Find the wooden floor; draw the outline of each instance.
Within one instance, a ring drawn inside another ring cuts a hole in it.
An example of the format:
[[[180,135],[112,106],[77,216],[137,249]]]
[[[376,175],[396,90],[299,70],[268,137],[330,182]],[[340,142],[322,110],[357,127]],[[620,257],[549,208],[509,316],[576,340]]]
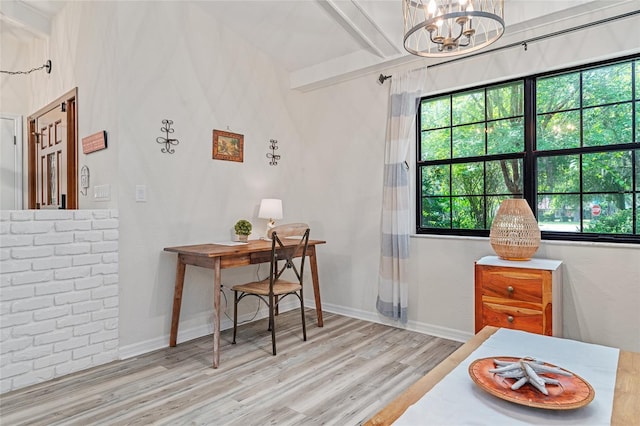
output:
[[[212,369],[212,337],[208,336],[128,360],[116,362],[0,396],[0,424],[5,425],[120,425],[155,424],[178,425],[188,424],[211,425],[357,425],[366,420],[457,348],[459,343],[325,312],[323,329],[316,326],[314,311],[307,310],[308,341],[302,342],[299,314],[296,310],[282,314],[277,319],[278,356],[271,356],[270,333],[266,331],[266,319],[242,326],[238,332],[238,344],[231,345],[232,330],[222,331],[220,368]]]

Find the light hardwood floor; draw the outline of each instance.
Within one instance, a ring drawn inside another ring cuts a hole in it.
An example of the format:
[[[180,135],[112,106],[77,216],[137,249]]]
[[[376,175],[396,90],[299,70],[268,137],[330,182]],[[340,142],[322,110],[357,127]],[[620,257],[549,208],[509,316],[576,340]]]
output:
[[[153,424],[174,425],[356,425],[362,423],[459,347],[460,343],[325,312],[323,329],[316,326],[314,311],[307,310],[308,341],[303,343],[298,310],[284,313],[276,319],[278,356],[271,356],[270,333],[266,331],[266,319],[241,326],[238,331],[237,345],[231,345],[232,330],[222,331],[220,367],[212,370],[212,337],[208,336],[131,359],[112,363],[0,396],[0,424],[5,425],[131,425]]]

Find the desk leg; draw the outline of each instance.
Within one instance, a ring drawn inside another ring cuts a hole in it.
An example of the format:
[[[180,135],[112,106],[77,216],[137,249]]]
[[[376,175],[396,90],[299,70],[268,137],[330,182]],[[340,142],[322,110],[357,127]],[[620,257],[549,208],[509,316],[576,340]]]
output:
[[[321,302],[319,282],[318,274],[318,270],[316,258],[315,246],[313,246],[308,248],[308,252],[312,275],[312,281],[313,285],[315,302],[317,317],[317,323],[318,327],[323,327],[323,320]]]
[[[220,258],[218,257],[214,259],[214,274],[213,301],[214,309],[213,324],[214,328],[213,345],[213,368],[217,368],[219,364],[220,331],[220,319],[221,315],[220,310],[221,276]]]
[[[173,309],[170,336],[170,347],[175,347],[176,345],[181,305],[182,296],[184,283],[185,271],[186,266],[180,255],[178,255],[174,293]]]

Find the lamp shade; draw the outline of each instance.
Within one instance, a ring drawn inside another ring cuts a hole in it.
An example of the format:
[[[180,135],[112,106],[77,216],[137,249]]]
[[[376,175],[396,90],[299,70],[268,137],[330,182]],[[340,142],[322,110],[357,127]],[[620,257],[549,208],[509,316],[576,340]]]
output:
[[[506,199],[501,204],[492,223],[490,231],[490,242],[493,249],[501,258],[508,260],[529,260],[538,249],[541,239],[541,234],[537,221],[526,200],[522,199]]]
[[[260,205],[258,216],[259,218],[276,220],[277,219],[282,219],[283,217],[282,200],[278,199],[262,199]]]

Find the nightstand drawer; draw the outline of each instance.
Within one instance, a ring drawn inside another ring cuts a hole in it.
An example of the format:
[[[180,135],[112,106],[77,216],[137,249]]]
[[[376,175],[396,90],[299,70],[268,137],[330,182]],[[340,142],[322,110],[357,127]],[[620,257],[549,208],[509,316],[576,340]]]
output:
[[[495,269],[490,269],[482,271],[482,296],[498,297],[529,302],[542,303],[542,278],[540,273],[529,273],[516,270],[510,271],[505,271],[503,267],[501,270]]]
[[[501,327],[520,330],[539,334],[543,334],[543,315],[541,311],[511,307],[511,306],[488,303],[482,303],[483,322],[486,324]]]

